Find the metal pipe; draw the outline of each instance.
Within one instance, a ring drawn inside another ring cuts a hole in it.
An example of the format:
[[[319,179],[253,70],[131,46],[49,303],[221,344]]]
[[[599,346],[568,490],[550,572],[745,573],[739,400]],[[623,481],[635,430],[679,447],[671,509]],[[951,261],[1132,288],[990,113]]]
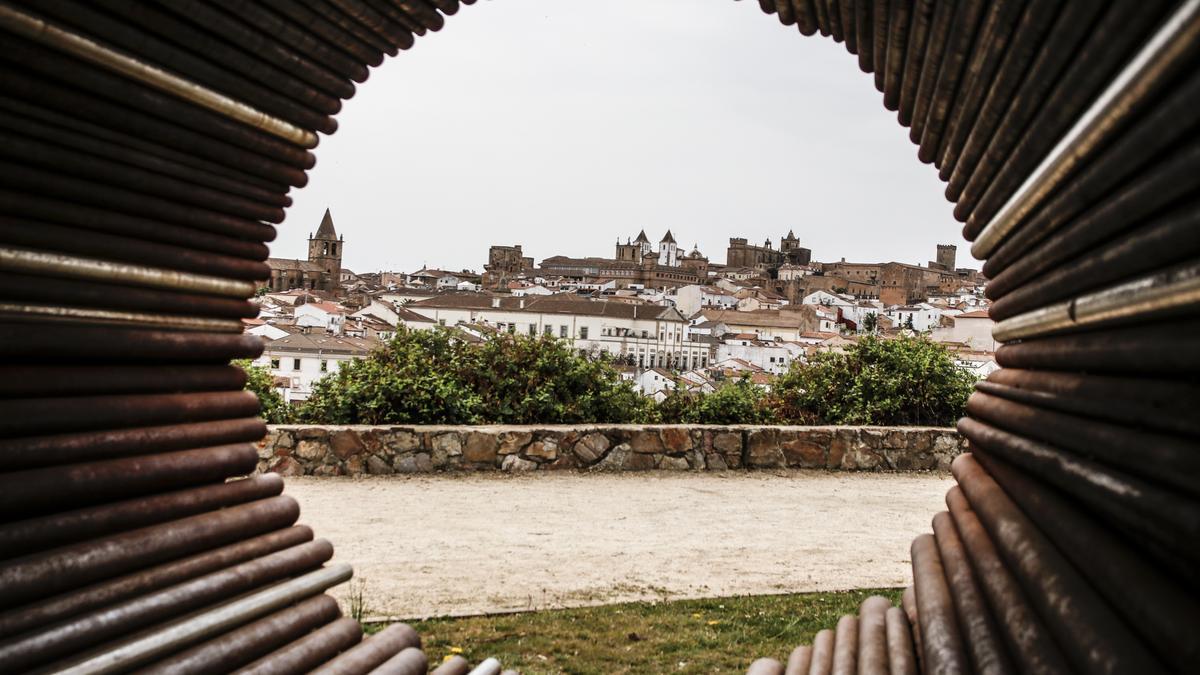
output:
[[[934,10],[914,100],[909,137],[913,143],[919,144],[923,134],[944,56],[953,20],[956,3],[936,2]]]
[[[366,65],[377,66],[382,62],[382,54],[378,52],[362,51],[349,55],[340,45],[332,44],[333,41],[321,39],[315,26],[302,24],[298,25],[286,20],[272,8],[252,2],[238,2],[234,0],[217,0],[216,4],[230,14],[244,18],[247,24],[258,27],[262,32],[276,36],[278,40],[311,57],[313,61],[334,71],[337,75],[359,82],[364,82],[370,74]]]
[[[363,636],[360,624],[352,618],[341,618],[236,671],[237,675],[273,675],[277,673],[296,673],[307,672],[339,653],[350,648],[359,643]]]
[[[745,675],[785,675],[784,667],[780,662],[775,659],[769,658],[760,658],[751,663]]]
[[[406,624],[396,623],[369,637],[357,645],[311,671],[313,675],[348,675],[354,673],[367,673],[377,667],[402,650],[412,647],[420,647],[421,643],[416,631]]]
[[[1200,619],[1200,604],[1192,594],[1180,592],[1161,568],[1153,565],[1110,529],[1058,492],[991,455],[973,453],[974,457],[1018,506],[1088,580],[1092,585],[1142,638],[1153,645],[1157,654],[1168,661],[1173,668],[1184,671],[1200,657],[1200,645],[1191,629]]]
[[[326,19],[296,0],[279,0],[271,4],[270,9],[284,17],[288,22],[311,31],[314,35],[339,49],[364,65],[377,66],[383,62],[384,51],[360,40],[337,24]],[[221,0],[225,2],[236,2],[231,6],[240,11],[244,3],[237,0]]]
[[[487,658],[470,671],[469,675],[500,675],[502,666],[498,660],[494,658]]]
[[[892,607],[887,610],[885,617],[888,657],[889,675],[918,675],[918,665],[913,644],[913,634],[904,609]]]
[[[871,36],[872,46],[872,57],[873,61],[871,70],[875,86],[878,91],[883,92],[886,72],[887,45],[889,30],[890,12],[889,2],[883,0],[873,3],[872,30]],[[864,35],[863,40],[869,39]]]
[[[314,148],[317,144],[316,135],[200,85],[110,49],[78,34],[62,29],[12,7],[0,6],[0,25],[20,35],[53,47],[142,83],[173,95],[305,148]]]
[[[419,648],[410,647],[403,650],[374,669],[370,671],[370,675],[425,675],[428,671],[428,662],[426,656]]]
[[[52,512],[57,509],[85,506],[116,498],[126,498],[145,493],[210,483],[253,471],[257,461],[257,449],[250,443],[157,454],[30,470],[0,473],[0,511],[8,518],[21,518]]]
[[[1200,0],[1185,0],[1167,21],[1124,67],[1034,170],[981,232],[971,247],[971,254],[979,260],[987,258],[1012,231],[1025,220],[1080,167],[1086,163],[1148,105],[1150,100],[1177,73],[1186,66],[1200,43]]]
[[[951,110],[975,36],[978,25],[983,14],[983,3],[979,0],[965,0],[957,4],[946,44],[946,49],[929,106],[928,115],[921,134],[917,158],[924,163],[931,163],[940,157],[938,151],[942,143],[942,135],[950,118]]]
[[[935,12],[935,0],[919,0],[914,4],[909,37],[907,42],[903,68],[900,79],[900,91],[898,101],[898,122],[907,128],[913,124],[913,114],[927,46]]]
[[[0,420],[0,436],[34,435],[48,430],[66,432],[104,428],[158,425],[174,422],[194,422],[255,416],[259,409],[258,398],[252,391],[232,391],[81,396],[68,398],[25,398],[0,402],[5,417]],[[63,409],[71,405],[72,417],[64,420]]]
[[[72,227],[72,231],[84,230],[95,233],[97,237],[110,236],[119,237],[122,242],[134,239],[143,243],[145,250],[163,250],[152,247],[171,244],[172,250],[189,249],[185,255],[172,255],[167,259],[184,270],[201,274],[236,277],[244,280],[265,278],[262,272],[256,271],[248,275],[226,271],[225,267],[253,263],[262,264],[270,253],[264,241],[253,241],[128,215],[114,211],[64,203],[40,196],[0,189],[0,207],[9,217],[4,222],[22,224],[26,218],[38,221],[38,228],[51,226],[46,223],[56,223]],[[76,244],[57,239],[59,252],[100,258],[83,242]],[[184,267],[189,259],[197,263],[190,270]],[[157,265],[164,264],[161,257],[156,260]],[[263,267],[251,267],[259,271]]]
[[[186,292],[219,295],[225,298],[247,298],[254,294],[254,282],[236,280],[225,277],[188,273],[184,271],[109,261],[102,259],[70,256],[59,253],[0,246],[0,270],[14,271],[45,276],[56,276],[94,281],[107,281],[152,288],[168,288]]]
[[[100,326],[84,325],[65,328],[60,325],[17,322],[13,317],[0,317],[0,357],[23,360],[27,364],[34,360],[48,360],[57,364],[68,358],[75,360],[115,361],[129,363],[171,361],[178,363],[225,363],[237,359],[254,359],[262,353],[263,343],[259,336],[227,333],[194,333],[124,326]],[[131,343],[139,346],[135,352],[128,349]]]
[[[85,656],[82,660],[65,662],[69,673],[82,675],[120,672],[145,663],[189,645],[270,613],[278,609],[322,592],[331,587],[347,581],[353,575],[350,566],[338,563],[230,602],[178,623],[172,624],[148,635],[136,637],[103,653]]]
[[[996,352],[997,363],[1004,368],[1040,369],[1083,372],[1101,375],[1127,375],[1170,378],[1200,370],[1200,335],[1192,331],[1200,328],[1200,320],[1181,320],[1175,322],[1115,328],[1087,333],[1052,336],[1024,342],[1001,345]]]
[[[1200,461],[1194,440],[1182,439],[1068,415],[996,397],[977,390],[969,399],[966,409],[969,415],[1010,432],[1047,443],[1078,456],[1095,459],[1128,472],[1172,487],[1200,497],[1200,487],[1188,478],[1200,475]],[[1131,456],[1128,450],[1133,447],[1139,447],[1137,456]]]
[[[892,605],[887,599],[880,596],[871,596],[862,602],[859,609],[859,628],[857,662],[857,672],[863,675],[889,675],[889,669],[886,627],[886,614]]]
[[[824,629],[817,632],[813,639],[810,675],[831,675],[833,666],[835,647],[835,641],[834,630]]]
[[[257,316],[259,308],[247,300],[142,288],[133,288],[119,284],[75,280],[0,271],[0,297],[15,302],[35,302],[41,305],[66,305],[79,307],[161,313],[212,318],[249,319]]]
[[[337,603],[332,597],[322,594],[311,598],[160,661],[137,671],[138,675],[150,675],[154,673],[165,675],[229,672],[277,648],[304,636],[314,629],[327,624],[342,616]]]
[[[1018,580],[1026,589],[1032,605],[1037,609],[1073,666],[1081,672],[1158,672],[1162,665],[1111,609],[1079,575],[1055,547],[1022,513],[968,452],[956,458],[952,465],[952,471],[971,507],[992,536],[998,550]]]
[[[156,624],[162,625],[189,612],[211,606],[295,575],[303,574],[319,567],[333,556],[332,546],[326,540],[316,540],[164,589],[144,595],[45,627],[41,630],[0,643],[0,662],[8,669],[25,669],[99,644]],[[185,668],[186,661],[175,665],[171,672]],[[238,657],[229,644],[227,656]]]
[[[1008,648],[1008,653],[1022,673],[1063,674],[1072,672],[1054,639],[1030,604],[1025,592],[1001,559],[990,536],[970,507],[958,486],[954,486],[946,494],[946,503],[965,551],[970,559],[973,570]]]
[[[313,532],[306,526],[292,526],[154,566],[143,568],[125,575],[109,579],[58,595],[0,612],[0,637],[11,636],[139,596],[219,570],[313,540]]]
[[[812,647],[806,645],[797,647],[791,652],[785,667],[784,675],[809,675],[812,659]]]
[[[9,558],[60,545],[66,545],[73,540],[102,536],[116,532],[150,525],[282,494],[283,481],[277,474],[266,474],[228,482],[108,503],[99,506],[60,512],[45,516],[0,525],[0,558]]]
[[[15,604],[64,591],[154,564],[292,525],[299,516],[299,505],[290,496],[283,495],[84,542],[0,563],[0,590],[8,603]]]
[[[461,656],[453,655],[444,660],[439,666],[432,671],[431,675],[467,675],[470,669],[469,664],[466,659]]]
[[[854,675],[858,670],[857,662],[858,646],[858,633],[859,629],[857,617],[848,615],[840,618],[835,629],[834,642],[834,650],[832,668],[832,675]]]
[[[30,438],[0,439],[0,451],[9,463],[10,470],[59,465],[75,462],[100,461],[126,456],[218,446],[258,441],[266,435],[266,425],[257,417],[139,428],[38,436]]]
[[[918,618],[921,627],[922,665],[925,672],[969,673],[969,663],[965,654],[951,595],[933,535],[921,534],[912,542],[911,553]]]
[[[885,108],[893,111],[898,110],[901,93],[901,80],[905,64],[905,59],[909,38],[910,24],[914,19],[915,9],[910,2],[899,2],[892,5],[887,25],[888,31],[886,36],[884,65],[883,102]]]
[[[1007,432],[969,418],[962,418],[958,425],[959,430],[980,452],[993,454],[1029,472],[1033,473],[1082,502],[1098,515],[1111,519],[1113,525],[1135,539],[1151,539],[1165,549],[1193,560],[1200,560],[1200,508],[1193,499],[1098,463],[1062,452],[1054,447]]]
[[[854,7],[854,18],[858,63],[860,70],[865,73],[871,73],[874,62],[873,50],[874,46],[873,33],[873,8],[864,0],[856,0]]]
[[[6,365],[6,378],[0,378],[0,398],[81,396],[107,393],[116,394],[180,391],[184,392],[203,391],[241,390],[246,382],[245,372],[237,366],[86,366],[36,366]]]
[[[54,322],[132,326],[183,331],[238,333],[243,329],[241,321],[145,312],[133,312],[80,307],[69,307],[50,305],[0,302],[0,316],[14,315]]]
[[[1007,654],[994,619],[979,587],[951,516],[948,512],[940,512],[934,516],[932,523],[937,546],[944,568],[961,629],[965,638],[965,647],[975,673],[1000,675],[1016,671]]]

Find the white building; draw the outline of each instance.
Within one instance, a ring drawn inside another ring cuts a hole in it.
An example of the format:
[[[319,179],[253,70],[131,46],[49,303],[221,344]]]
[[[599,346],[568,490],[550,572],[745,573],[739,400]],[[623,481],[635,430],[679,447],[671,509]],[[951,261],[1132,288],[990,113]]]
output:
[[[253,362],[270,370],[281,393],[287,402],[306,400],[311,393],[313,384],[328,374],[335,373],[347,361],[364,357],[380,343],[376,340],[324,334],[325,333],[300,333],[292,334],[266,343],[263,354]]]
[[[453,294],[408,304],[407,308],[446,326],[454,326],[461,323],[481,323],[494,326],[501,331],[532,336],[544,335],[568,340],[578,349],[590,352],[604,352],[625,362],[645,368],[658,367],[687,369],[709,360],[708,346],[687,340],[687,322],[676,308],[636,303],[587,299],[565,294],[530,298],[517,298],[469,294]]]
[[[766,372],[776,375],[784,374],[794,361],[803,357],[804,349],[802,344],[795,342],[781,342],[760,340],[752,334],[726,336],[717,347],[717,362],[721,363],[731,359],[742,361],[754,365]]]
[[[931,339],[938,342],[957,343],[964,343],[974,350],[992,352],[996,350],[998,343],[992,336],[992,330],[994,323],[985,311],[977,310],[952,316],[953,325],[948,327],[935,327],[931,334]]]
[[[347,315],[346,310],[331,302],[309,302],[296,306],[293,311],[296,326],[319,328],[333,334],[341,334]]]
[[[928,303],[919,303],[911,306],[897,306],[889,308],[885,315],[892,321],[894,326],[898,328],[909,328],[911,322],[911,329],[920,332],[930,331],[940,326],[942,310]]]
[[[675,305],[684,316],[692,316],[703,308],[710,307],[725,309],[732,309],[737,307],[738,299],[733,293],[719,287],[707,285],[687,285],[677,289],[675,295]]]

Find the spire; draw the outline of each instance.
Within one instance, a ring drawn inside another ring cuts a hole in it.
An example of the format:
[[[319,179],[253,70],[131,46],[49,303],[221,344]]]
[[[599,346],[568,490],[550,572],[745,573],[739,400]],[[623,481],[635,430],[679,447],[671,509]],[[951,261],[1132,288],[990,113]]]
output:
[[[664,236],[660,243],[676,243],[669,229]]]
[[[645,230],[641,230],[638,236],[635,240],[635,243],[649,243],[649,241],[644,231]]]
[[[321,239],[337,239],[337,235],[334,226],[330,211],[327,207],[323,218],[317,231],[316,238]]]
[[[786,239],[789,240],[795,240],[796,238],[793,232],[793,230],[789,229]]]

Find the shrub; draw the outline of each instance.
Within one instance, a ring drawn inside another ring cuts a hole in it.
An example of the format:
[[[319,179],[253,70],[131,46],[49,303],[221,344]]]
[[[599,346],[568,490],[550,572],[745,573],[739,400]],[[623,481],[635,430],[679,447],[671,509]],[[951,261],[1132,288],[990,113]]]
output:
[[[827,352],[814,355],[807,364],[796,364],[773,384],[770,405],[786,423],[805,424],[922,425],[950,426],[962,415],[975,379],[972,374],[956,365],[946,348],[923,337],[904,337],[888,340],[867,336],[841,353]]]
[[[260,405],[260,416],[269,424],[285,424],[291,421],[291,410],[274,384],[273,377],[268,369],[254,365],[248,360],[239,360],[232,363],[244,371],[246,375],[245,389],[252,392],[258,397]]]
[[[754,385],[746,376],[736,380],[726,380],[712,393],[688,393],[679,388],[672,391],[659,405],[659,420],[666,423],[711,424],[771,424],[776,422],[777,414],[769,407],[766,393]]]

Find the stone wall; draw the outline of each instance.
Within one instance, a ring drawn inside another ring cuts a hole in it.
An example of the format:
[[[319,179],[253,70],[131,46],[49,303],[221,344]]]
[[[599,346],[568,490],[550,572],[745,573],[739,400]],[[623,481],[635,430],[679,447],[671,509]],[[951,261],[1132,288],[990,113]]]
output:
[[[951,460],[965,449],[965,441],[951,428],[909,427],[791,427],[781,426],[605,425],[545,426],[273,426],[259,446],[259,472],[273,471],[286,475],[345,475],[494,470],[507,471],[561,470],[627,471],[632,470],[717,470],[791,468],[876,471],[899,470],[948,470]]]

